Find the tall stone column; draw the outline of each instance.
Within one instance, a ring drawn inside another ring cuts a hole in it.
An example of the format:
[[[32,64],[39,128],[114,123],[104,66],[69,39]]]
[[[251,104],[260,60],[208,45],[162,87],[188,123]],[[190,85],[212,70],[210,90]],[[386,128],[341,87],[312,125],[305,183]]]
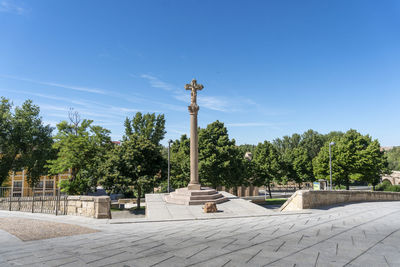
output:
[[[197,128],[198,130],[197,123],[197,116],[199,108],[198,106],[188,106],[189,111],[190,115],[190,182],[188,186],[189,191],[190,190],[200,190],[201,186],[199,181],[198,170],[198,137]]]
[[[190,115],[190,182],[188,186],[188,190],[200,190],[201,188],[198,175],[198,137],[197,116],[199,108],[197,104],[197,91],[204,89],[203,85],[197,83],[197,82],[194,78],[191,83],[185,85],[185,90],[191,90],[191,104],[188,108]]]

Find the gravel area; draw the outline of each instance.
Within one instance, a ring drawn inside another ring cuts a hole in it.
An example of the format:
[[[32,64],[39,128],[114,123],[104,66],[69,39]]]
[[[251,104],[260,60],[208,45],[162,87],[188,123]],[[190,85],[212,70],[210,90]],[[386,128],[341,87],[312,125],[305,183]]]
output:
[[[93,229],[76,225],[61,223],[40,220],[21,218],[0,218],[0,229],[4,230],[13,235],[24,241],[38,240],[51,238],[76,235],[94,233],[99,231]]]

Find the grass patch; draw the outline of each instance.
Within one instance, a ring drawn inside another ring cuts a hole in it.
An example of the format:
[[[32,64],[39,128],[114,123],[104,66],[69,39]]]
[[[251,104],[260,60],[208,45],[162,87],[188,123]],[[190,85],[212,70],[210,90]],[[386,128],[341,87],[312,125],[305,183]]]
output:
[[[134,208],[126,209],[112,208],[109,209],[114,212],[120,211],[124,211],[127,210],[132,211],[136,210],[136,207],[132,207]],[[141,210],[145,210],[145,206],[141,206],[140,209]]]
[[[263,205],[281,205],[283,204],[288,200],[284,198],[272,198],[270,199],[266,199],[264,203],[261,204]]]

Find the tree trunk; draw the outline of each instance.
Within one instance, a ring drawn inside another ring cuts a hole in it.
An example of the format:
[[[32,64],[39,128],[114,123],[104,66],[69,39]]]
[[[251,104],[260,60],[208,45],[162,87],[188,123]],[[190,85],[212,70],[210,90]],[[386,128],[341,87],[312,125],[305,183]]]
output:
[[[77,169],[76,168],[72,168],[71,171],[71,179],[69,180],[74,181],[76,179],[77,171]]]
[[[267,185],[270,198],[272,198],[271,187],[270,188],[270,183],[267,184]]]
[[[347,176],[346,181],[346,190],[349,190],[349,179]]]
[[[301,183],[298,183],[298,189],[301,190]]]
[[[236,185],[233,189],[233,192],[235,196],[238,196],[238,188]]]
[[[141,192],[141,188],[142,187],[138,186],[137,193],[137,206],[136,210],[138,210],[139,212],[140,208],[140,204]]]

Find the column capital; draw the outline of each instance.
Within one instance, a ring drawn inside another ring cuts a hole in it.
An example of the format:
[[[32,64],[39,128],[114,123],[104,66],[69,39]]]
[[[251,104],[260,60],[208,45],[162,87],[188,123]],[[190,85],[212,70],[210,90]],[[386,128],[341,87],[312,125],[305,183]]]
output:
[[[197,115],[198,112],[200,108],[199,107],[197,104],[190,104],[192,105],[188,106],[188,110],[191,116],[192,115]]]

